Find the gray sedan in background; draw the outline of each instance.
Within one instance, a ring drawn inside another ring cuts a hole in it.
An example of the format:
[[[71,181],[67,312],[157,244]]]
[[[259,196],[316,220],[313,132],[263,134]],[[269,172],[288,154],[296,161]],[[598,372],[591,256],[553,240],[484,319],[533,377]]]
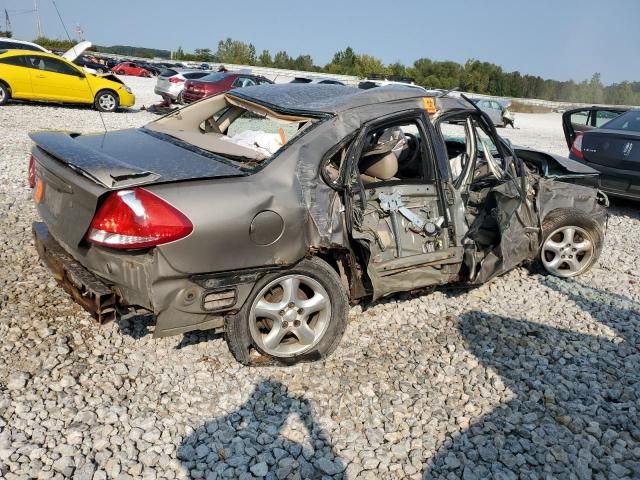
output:
[[[477,98],[472,100],[479,108],[489,116],[495,126],[500,127],[506,127],[509,125],[513,128],[515,128],[515,118],[511,112],[508,109],[511,104],[511,102],[498,101],[493,99],[485,98]]]

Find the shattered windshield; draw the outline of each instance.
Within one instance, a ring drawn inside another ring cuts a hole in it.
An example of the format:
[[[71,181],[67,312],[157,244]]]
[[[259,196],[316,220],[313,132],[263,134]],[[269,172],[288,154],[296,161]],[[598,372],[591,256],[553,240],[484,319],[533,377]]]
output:
[[[165,134],[238,163],[244,168],[250,169],[275,156],[278,151],[313,125],[317,119],[275,113],[259,105],[246,102],[222,94],[196,103],[170,114],[150,124],[146,128]]]

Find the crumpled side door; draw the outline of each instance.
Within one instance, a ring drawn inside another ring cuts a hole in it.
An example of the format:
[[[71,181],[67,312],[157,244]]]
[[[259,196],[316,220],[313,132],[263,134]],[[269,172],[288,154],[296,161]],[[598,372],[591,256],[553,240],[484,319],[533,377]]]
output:
[[[462,263],[462,248],[456,245],[450,227],[450,206],[444,197],[439,178],[421,181],[398,179],[366,185],[362,183],[357,165],[362,149],[362,137],[377,126],[373,125],[364,128],[359,142],[355,141],[350,156],[352,172],[351,185],[346,191],[349,198],[347,211],[350,216],[350,233],[366,256],[367,272],[373,288],[373,297],[377,298],[394,292],[407,291],[431,285],[443,284],[456,280]],[[419,132],[425,140],[420,154],[422,162],[433,161],[427,130],[422,124]]]

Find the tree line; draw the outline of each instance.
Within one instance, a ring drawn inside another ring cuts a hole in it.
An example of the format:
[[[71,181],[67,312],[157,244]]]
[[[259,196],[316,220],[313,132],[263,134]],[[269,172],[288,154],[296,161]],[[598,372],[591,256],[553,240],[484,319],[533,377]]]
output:
[[[172,54],[174,60],[223,63],[270,67],[333,74],[353,75],[364,78],[371,74],[412,78],[416,84],[429,88],[454,89],[481,94],[518,98],[536,98],[554,101],[635,105],[640,105],[640,82],[622,82],[604,86],[599,73],[594,73],[590,79],[579,82],[554,80],[521,73],[517,71],[505,72],[499,65],[470,58],[463,64],[451,61],[437,61],[422,57],[409,66],[398,62],[385,65],[380,59],[368,54],[357,53],[350,47],[335,53],[330,63],[318,67],[310,55],[303,54],[293,57],[284,50],[272,54],[269,50],[258,51],[253,44],[228,38],[220,41],[215,51],[209,48],[199,48],[187,53],[180,46]],[[170,56],[168,51],[124,46],[104,47],[95,46],[94,51],[149,58]],[[68,49],[72,45],[69,41],[40,38],[34,41],[49,48]]]

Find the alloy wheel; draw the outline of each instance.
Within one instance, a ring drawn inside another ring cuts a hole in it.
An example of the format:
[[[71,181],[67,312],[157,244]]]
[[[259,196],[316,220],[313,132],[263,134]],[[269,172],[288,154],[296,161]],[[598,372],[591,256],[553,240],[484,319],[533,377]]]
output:
[[[110,94],[106,94],[99,97],[98,102],[101,108],[106,111],[110,111],[114,110],[116,106],[116,102],[115,98],[111,95]]]
[[[595,243],[593,238],[585,229],[575,226],[563,226],[552,232],[547,238],[542,246],[541,257],[542,262],[547,271],[559,277],[570,277],[579,275],[589,267],[595,254]]]
[[[325,288],[316,280],[306,275],[295,274],[280,277],[263,287],[253,302],[249,315],[249,324],[251,336],[257,347],[265,353],[274,357],[290,357],[299,355],[313,348],[323,337],[331,320],[331,300]]]

